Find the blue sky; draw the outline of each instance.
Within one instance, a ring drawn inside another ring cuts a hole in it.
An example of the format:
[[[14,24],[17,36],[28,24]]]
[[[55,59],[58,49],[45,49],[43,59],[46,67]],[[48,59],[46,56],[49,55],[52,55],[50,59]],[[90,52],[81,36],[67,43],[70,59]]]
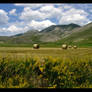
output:
[[[0,4],[0,36],[9,36],[14,35],[19,33],[23,33],[29,30],[36,29],[34,30],[39,30],[39,31],[49,26],[54,25],[61,25],[73,23],[77,24],[82,26],[87,24],[91,22],[92,20],[92,4],[63,4],[65,3],[61,4],[60,3],[58,4],[43,4],[45,3],[41,4],[29,4],[31,3],[25,4],[21,3],[17,4],[19,3],[10,4],[6,3],[7,4],[3,3],[5,4]]]

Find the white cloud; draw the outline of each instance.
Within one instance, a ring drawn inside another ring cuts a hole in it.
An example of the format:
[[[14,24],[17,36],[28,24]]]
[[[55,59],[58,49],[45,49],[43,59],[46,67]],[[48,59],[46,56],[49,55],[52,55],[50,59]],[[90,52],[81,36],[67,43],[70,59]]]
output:
[[[41,22],[33,20],[29,23],[25,24],[25,26],[19,25],[17,24],[21,24],[17,22],[17,23],[9,25],[11,26],[0,28],[0,35],[4,36],[2,35],[4,35],[8,36],[17,34],[26,32],[27,31],[31,29],[35,29],[40,31],[41,30],[49,26],[54,25],[56,24],[54,22],[53,24],[50,20],[40,21]],[[23,24],[23,22],[20,23]]]
[[[20,27],[13,25],[12,25],[8,27],[7,31],[14,33],[21,33],[25,32],[29,30],[29,27],[28,26]]]
[[[91,21],[87,18],[88,14],[89,13],[87,13],[83,10],[79,9],[75,9],[73,8],[67,11],[62,13],[62,16],[59,22],[61,24],[65,24],[74,23],[82,25],[89,23]]]
[[[29,7],[33,9],[39,8],[45,4],[22,4],[24,3],[17,4],[17,3],[13,5],[17,6],[28,7]]]
[[[17,32],[22,30],[22,28],[18,28],[14,25],[11,25],[7,30],[11,32]]]
[[[51,11],[57,9],[52,5],[46,5],[48,6],[44,6],[40,8],[40,11],[45,12],[53,12]]]
[[[38,21],[33,20],[27,25],[33,29],[39,30],[39,31],[43,29],[52,25],[56,25],[57,24],[53,23],[49,20],[45,20],[40,22]]]
[[[32,29],[35,29],[40,31],[41,30],[52,25],[57,25],[49,20],[39,21],[31,20],[33,21],[27,22],[23,22],[25,21],[18,22],[18,21],[14,23],[10,23],[10,26],[9,24],[7,28],[2,28],[2,31],[10,33],[10,35],[13,34],[11,35],[15,34],[22,33]],[[1,33],[1,29],[0,31]]]
[[[22,20],[28,21],[35,20],[43,20],[49,18],[47,19],[54,18],[59,19],[61,17],[62,13],[62,9],[58,8],[57,8],[53,5],[47,5],[43,6],[39,9],[33,10],[29,7],[24,7],[24,9],[19,18]]]
[[[7,24],[9,19],[8,14],[7,16],[7,12],[3,11],[5,10],[0,9],[0,25]]]
[[[64,9],[68,9],[72,8],[72,6],[66,5],[63,6]]]
[[[9,13],[11,15],[12,15],[16,16],[17,14],[16,13],[16,9],[12,9]]]
[[[27,4],[21,3],[16,3],[13,5],[23,7],[30,7],[31,9],[35,9],[40,8],[44,6],[48,6],[52,5],[55,6],[53,5],[60,6],[62,5],[60,4],[49,4],[51,3],[47,4],[43,4],[33,3],[35,4],[31,3],[32,4],[26,3]]]
[[[9,25],[11,26],[7,27],[0,28],[0,36],[1,34],[10,35],[8,36],[12,35],[25,32],[28,31],[28,27],[27,26],[23,27],[19,27],[14,25]]]
[[[21,22],[19,21],[14,21],[16,22],[12,22],[8,23],[7,27],[5,26],[6,27],[1,27],[0,30],[0,34],[2,32],[6,32],[10,33],[11,36],[11,34],[22,33],[27,31],[31,28],[29,27],[28,27],[26,22],[22,21]]]
[[[28,7],[24,8],[24,9],[19,18],[26,21],[36,20],[40,20],[45,19],[46,14],[45,16],[45,14],[40,12],[37,10],[33,10],[29,7]]]
[[[47,18],[54,18],[59,19],[61,17],[62,13],[62,8],[57,7],[57,8],[53,5],[46,5],[48,6],[44,6],[40,8],[40,12],[45,13],[47,16]]]

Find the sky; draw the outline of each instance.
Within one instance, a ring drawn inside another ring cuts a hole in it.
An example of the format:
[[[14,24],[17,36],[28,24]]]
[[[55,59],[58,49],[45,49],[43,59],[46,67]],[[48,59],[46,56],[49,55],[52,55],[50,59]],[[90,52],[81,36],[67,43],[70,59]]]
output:
[[[20,3],[16,3],[8,4],[10,3],[2,4],[1,2],[0,7],[0,36],[9,36],[21,33],[28,32],[26,31],[34,29],[40,31],[43,29],[52,25],[66,25],[72,23],[78,24],[78,25],[82,26],[87,24],[91,22],[92,20],[92,4],[70,4],[64,3],[66,4],[62,3],[64,4],[59,3],[57,4],[53,3],[49,4],[43,3],[39,4],[35,3],[36,4],[25,3],[27,4]]]

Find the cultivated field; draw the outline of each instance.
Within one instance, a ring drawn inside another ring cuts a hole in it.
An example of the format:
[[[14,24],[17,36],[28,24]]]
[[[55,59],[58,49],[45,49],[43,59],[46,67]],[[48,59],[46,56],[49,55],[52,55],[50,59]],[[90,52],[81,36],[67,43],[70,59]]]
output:
[[[81,48],[75,49],[71,48],[66,50],[64,50],[60,48],[44,48],[36,49],[30,48],[24,47],[26,48],[20,47],[0,47],[0,88],[78,88],[92,88],[92,48]]]

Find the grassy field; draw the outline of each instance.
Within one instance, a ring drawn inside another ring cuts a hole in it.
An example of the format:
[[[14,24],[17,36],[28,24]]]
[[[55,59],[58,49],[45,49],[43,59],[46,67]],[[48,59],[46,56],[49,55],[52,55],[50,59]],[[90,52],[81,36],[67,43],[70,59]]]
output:
[[[92,88],[92,48],[79,48],[75,49],[71,48],[71,49],[64,50],[60,48],[45,48],[35,49],[27,47],[0,47],[0,88]]]
[[[65,43],[68,45],[73,45],[71,46],[76,45],[80,48],[91,48],[92,47],[92,43],[91,39],[88,41],[85,40],[81,42],[73,42],[72,44],[72,40],[69,38],[71,40],[67,41],[65,38],[62,42],[62,40],[55,42],[45,42],[47,43],[43,42],[35,42],[40,45],[40,47],[44,48],[42,47],[47,48],[61,48],[61,45]],[[27,47],[31,48],[30,47],[32,48],[33,47],[33,43],[25,44],[15,44],[9,43],[11,44],[7,43],[0,43],[0,47],[22,47],[22,48],[24,47],[29,48]]]

